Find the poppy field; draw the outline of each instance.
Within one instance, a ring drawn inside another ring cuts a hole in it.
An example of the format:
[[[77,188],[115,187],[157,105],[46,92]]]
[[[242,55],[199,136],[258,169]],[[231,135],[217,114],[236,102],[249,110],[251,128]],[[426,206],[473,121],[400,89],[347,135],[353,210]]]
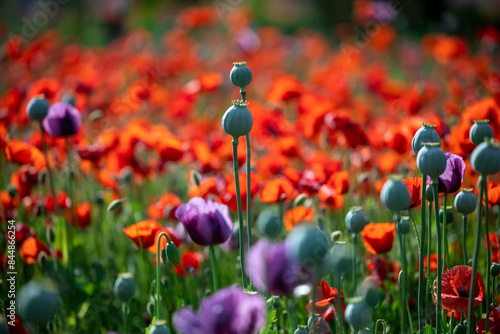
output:
[[[210,5],[179,8],[161,37],[143,28],[130,29],[101,46],[90,46],[68,37],[58,29],[43,30],[33,37],[6,33],[0,20],[0,35],[8,36],[0,46],[0,294],[0,333],[262,334],[500,333],[500,124],[500,30],[494,26],[479,27],[473,37],[430,31],[411,37],[397,28],[398,2],[353,1],[351,22],[357,31],[339,23],[331,35],[301,26],[291,34],[271,24],[257,23],[250,7]]]

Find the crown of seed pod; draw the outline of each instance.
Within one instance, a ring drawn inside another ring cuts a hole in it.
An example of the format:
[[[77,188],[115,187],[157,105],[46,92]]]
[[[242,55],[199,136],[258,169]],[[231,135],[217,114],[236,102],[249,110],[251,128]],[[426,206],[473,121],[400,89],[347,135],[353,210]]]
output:
[[[470,129],[469,134],[469,136],[471,140],[474,144],[478,145],[483,142],[486,138],[490,139],[493,138],[494,134],[492,127],[488,124],[490,120],[486,119],[484,120],[475,120],[474,123]]]
[[[230,79],[233,84],[234,85],[243,88],[250,84],[252,80],[252,74],[250,69],[246,66],[246,62],[235,62],[233,67],[230,72]]]
[[[494,140],[486,140],[478,145],[473,151],[470,158],[471,164],[473,169],[477,171],[484,176],[495,174],[500,171],[500,151],[498,142]]]
[[[380,198],[383,204],[389,209],[393,211],[400,211],[405,209],[409,207],[411,203],[411,197],[408,189],[406,185],[402,182],[400,177],[392,176],[384,185],[381,191]]]
[[[346,215],[345,220],[346,228],[348,232],[353,233],[360,233],[368,222],[364,212],[363,212],[361,207],[359,206],[355,206],[350,209]]]
[[[234,100],[231,107],[227,109],[222,118],[221,123],[223,128],[226,133],[232,136],[236,139],[240,137],[248,134],[252,129],[253,121],[251,113],[247,106],[248,106],[248,102],[239,100]]]
[[[466,189],[462,189],[456,196],[454,200],[454,205],[456,210],[460,213],[466,215],[474,212],[477,206],[476,199],[475,195],[472,192],[473,188],[470,188]]]
[[[422,127],[416,132],[412,140],[412,148],[415,154],[418,154],[424,143],[429,142],[438,142],[440,147],[441,143],[439,135],[435,129],[435,125],[428,123],[422,123]]]
[[[44,95],[39,95],[41,96],[33,97],[28,104],[26,109],[27,115],[30,119],[35,120],[41,122],[47,116],[50,105],[49,101],[46,99]]]
[[[121,273],[115,282],[114,287],[114,292],[116,296],[119,300],[123,302],[127,302],[131,300],[135,295],[136,287],[135,282],[131,273]]]
[[[439,146],[441,144],[437,142],[433,142],[431,143],[423,143],[421,148],[418,153],[417,158],[417,166],[421,173],[429,176],[433,180],[437,179],[446,169],[447,161],[446,156]]]
[[[168,334],[170,333],[167,327],[165,326],[166,322],[167,321],[160,320],[156,320],[152,327],[150,328],[149,333],[150,334]]]
[[[451,224],[453,222],[454,218],[454,217],[451,206],[447,206],[446,211],[446,222],[447,224]],[[439,220],[441,224],[444,222],[444,208],[441,208],[439,212]]]

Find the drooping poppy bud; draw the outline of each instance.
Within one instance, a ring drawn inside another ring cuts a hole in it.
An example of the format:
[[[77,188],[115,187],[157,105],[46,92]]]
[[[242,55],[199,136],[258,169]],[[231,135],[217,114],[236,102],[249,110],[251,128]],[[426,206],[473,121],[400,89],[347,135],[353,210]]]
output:
[[[136,287],[135,282],[131,273],[121,273],[115,282],[114,287],[114,291],[115,295],[120,301],[125,303],[131,300],[134,296],[136,291]]]
[[[474,123],[470,129],[469,134],[469,136],[471,140],[474,144],[478,145],[483,142],[484,142],[485,138],[491,139],[494,137],[494,133],[492,127],[488,124],[490,120],[487,119],[483,120],[475,120]]]
[[[456,196],[454,200],[454,205],[456,210],[460,213],[466,215],[474,212],[476,208],[477,204],[475,195],[472,192],[473,189],[469,188],[470,189],[462,189]]]
[[[481,143],[476,147],[472,153],[470,158],[471,164],[473,169],[477,171],[484,176],[495,174],[500,171],[500,151],[498,142],[494,140],[488,140]]]
[[[176,245],[171,241],[169,241],[166,246],[166,252],[168,260],[175,266],[179,265],[180,263],[180,256],[179,251]]]
[[[412,140],[412,148],[415,154],[418,154],[424,143],[429,142],[438,142],[440,147],[441,143],[438,132],[434,129],[436,125],[428,123],[423,123],[421,128],[416,132]]]

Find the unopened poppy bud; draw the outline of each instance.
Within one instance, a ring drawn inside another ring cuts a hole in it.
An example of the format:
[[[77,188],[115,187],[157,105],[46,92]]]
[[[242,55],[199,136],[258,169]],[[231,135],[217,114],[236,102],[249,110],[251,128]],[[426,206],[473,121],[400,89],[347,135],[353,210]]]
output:
[[[149,332],[149,334],[168,334],[170,333],[167,327],[165,326],[166,322],[162,320],[157,320],[150,329]]]
[[[233,67],[231,70],[230,75],[230,79],[233,84],[234,85],[238,87],[243,88],[250,84],[252,80],[252,74],[250,69],[246,66],[246,62],[235,62]]]
[[[422,123],[422,127],[416,132],[412,140],[412,148],[415,154],[418,154],[424,143],[429,142],[437,142],[441,144],[439,135],[435,129],[436,125],[428,123]]]
[[[470,158],[471,164],[473,169],[479,173],[484,176],[495,174],[500,171],[500,154],[499,143],[494,140],[486,140],[478,145],[473,151]]]
[[[426,192],[425,197],[426,195],[426,200],[432,202],[434,199],[433,188],[431,184],[428,184],[426,187]]]
[[[7,187],[7,191],[9,195],[11,198],[12,199],[16,197],[18,192],[17,193],[17,188],[11,184],[10,183]]]
[[[454,205],[456,210],[460,213],[466,215],[474,212],[476,208],[477,204],[476,198],[474,194],[472,192],[473,189],[462,189],[456,196],[454,200]]]
[[[123,199],[116,199],[118,200],[114,200],[108,205],[107,210],[109,212],[115,211],[116,210],[122,207]]]
[[[46,252],[45,251],[41,251],[38,255],[37,257],[37,261],[41,268],[42,266],[42,268],[47,264],[48,260],[48,256]]]
[[[222,127],[226,133],[232,136],[237,139],[242,136],[249,134],[252,128],[253,124],[252,114],[248,108],[248,102],[235,100],[232,101],[233,105],[227,109],[223,116],[221,121]]]
[[[50,245],[54,244],[56,237],[55,231],[53,226],[48,226],[46,230],[46,236],[47,240]]]
[[[453,334],[466,334],[467,332],[467,326],[465,325],[460,324],[456,325],[454,329]]]
[[[191,175],[193,180],[197,187],[198,186],[199,186],[201,181],[200,178],[201,178],[200,175],[197,171],[192,171],[192,174]]]
[[[49,102],[45,97],[44,95],[39,95],[41,96],[34,97],[31,99],[27,106],[27,107],[26,111],[29,118],[40,122],[47,116],[50,106]]]
[[[91,111],[88,118],[92,122],[94,122],[102,118],[103,114],[102,110],[98,109]]]
[[[410,218],[407,216],[402,216],[398,223],[398,231],[400,232],[404,235],[410,232],[411,226]]]
[[[302,206],[307,198],[306,194],[302,193],[295,197],[295,198],[293,202],[293,207]]]
[[[336,241],[340,240],[340,239],[342,236],[342,232],[340,231],[335,231],[331,233],[330,238],[332,242],[336,242]]]
[[[61,101],[69,104],[73,106],[74,108],[76,105],[76,98],[74,94],[72,93],[66,93],[61,100]]]
[[[490,139],[494,137],[494,133],[492,128],[489,124],[488,125],[489,121],[488,119],[483,119],[485,120],[475,120],[474,123],[470,129],[469,134],[469,136],[471,140],[474,144],[478,145],[483,142],[486,138]]]
[[[170,281],[168,277],[166,276],[162,276],[160,280],[161,285],[167,290],[169,290],[170,286]]]
[[[490,272],[493,277],[496,277],[500,275],[500,264],[496,263],[494,263],[491,265]]]
[[[167,255],[166,248],[162,248],[164,249],[161,249],[160,253],[161,255],[161,259],[163,263],[167,263]]]
[[[168,241],[166,247],[166,251],[168,259],[174,266],[176,266],[180,264],[180,256],[179,251],[176,245],[171,241]]]
[[[299,325],[297,329],[294,332],[294,334],[307,334],[310,332],[307,329],[307,327],[303,325]]]
[[[98,205],[103,205],[104,203],[104,197],[102,191],[97,191],[94,196],[94,202]]]
[[[155,310],[155,305],[154,300],[150,300],[147,304],[146,309],[148,313],[150,316],[154,316]]]
[[[452,210],[451,211],[452,207],[451,206],[447,206],[446,211],[446,223],[449,224],[453,222],[454,216]],[[439,220],[442,225],[444,221],[444,208],[441,208],[439,212]]]
[[[114,287],[114,292],[116,297],[121,301],[125,303],[131,300],[134,296],[136,291],[136,287],[135,282],[131,273],[121,273],[115,282]]]

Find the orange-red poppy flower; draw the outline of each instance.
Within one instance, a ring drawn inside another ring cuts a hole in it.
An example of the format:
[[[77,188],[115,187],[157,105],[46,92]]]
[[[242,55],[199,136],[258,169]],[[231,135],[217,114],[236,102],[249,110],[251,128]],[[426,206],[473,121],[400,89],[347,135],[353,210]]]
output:
[[[489,318],[489,328],[488,333],[495,334],[500,334],[500,306],[496,308],[490,305],[491,313],[490,311]],[[486,318],[484,317],[480,319],[479,319],[477,323],[476,324],[476,333],[479,334],[487,334],[485,330],[485,326]]]
[[[282,177],[277,178],[267,182],[262,186],[259,193],[261,202],[266,203],[276,203],[282,201],[289,200],[292,198],[296,191],[292,183],[288,180]]]
[[[395,223],[370,223],[365,226],[361,233],[363,239],[363,243],[367,251],[373,254],[379,254],[388,252],[392,249],[395,232]]]
[[[182,158],[184,151],[183,145],[182,141],[175,137],[171,135],[163,136],[158,138],[157,149],[159,154],[163,161],[178,161]]]
[[[334,189],[335,189],[336,193],[341,195],[346,194],[349,190],[349,172],[347,171],[339,171],[331,174],[326,183],[326,184]]]
[[[284,216],[284,223],[287,231],[291,231],[294,227],[294,226],[305,223],[313,223],[314,217],[314,210],[308,207],[302,206],[297,206],[287,211]]]
[[[24,197],[29,196],[33,187],[37,185],[38,181],[38,174],[35,168],[27,165],[23,165],[19,170],[11,175],[11,183],[17,190],[19,198],[23,199]]]
[[[67,209],[71,207],[72,204],[70,199],[68,195],[64,192],[60,190],[56,198],[57,204],[59,208]],[[55,212],[55,207],[54,198],[51,194],[46,197],[45,204],[45,209],[50,212]]]
[[[162,227],[156,231],[154,239],[154,244],[149,247],[148,248],[149,252],[154,253],[152,254],[157,254],[158,242],[158,237],[162,232],[167,234],[170,239],[177,247],[181,247],[181,240],[178,239],[175,235],[173,228],[169,227]],[[167,238],[163,237],[162,238],[160,246],[160,250],[166,247],[167,242]]]
[[[175,211],[179,205],[183,204],[182,203],[179,197],[173,193],[169,193],[164,195],[156,202],[152,204],[148,207],[147,212],[150,218],[155,219],[159,219],[168,218],[172,220],[177,220],[175,216]]]
[[[37,148],[29,144],[22,141],[16,140],[11,140],[6,143],[6,146],[4,150],[7,160],[15,163],[22,164],[33,164],[36,169],[39,170],[46,166],[44,154]]]
[[[268,94],[267,100],[273,102],[278,102],[287,101],[294,98],[298,97],[302,93],[303,89],[302,85],[298,79],[292,76],[282,76],[274,81]]]
[[[499,238],[495,232],[490,232],[489,234],[489,238],[491,251],[492,259],[491,258],[492,263],[498,263],[499,261],[499,249],[498,244]],[[484,238],[484,243],[485,247],[487,247],[487,243],[486,236]]]
[[[320,187],[317,194],[320,201],[332,208],[338,209],[338,210],[343,208],[344,204],[344,196],[337,193],[337,191],[329,186],[325,184]]]
[[[495,183],[493,182],[488,182],[488,190],[487,188],[488,194],[488,202],[490,206],[499,205],[500,205],[500,182]]]
[[[482,279],[480,273],[476,273],[476,278],[475,289],[473,294],[470,293],[470,289],[472,276],[472,267],[464,265],[459,265],[444,271],[442,277],[442,290],[441,295],[442,307],[447,310],[457,313],[463,312],[468,313],[468,305],[470,296],[474,298],[473,302],[474,307],[479,305],[484,299],[484,284]],[[437,286],[435,283],[434,287],[434,291],[437,292]]]
[[[76,207],[76,214],[77,218],[76,222],[80,228],[85,228],[89,226],[91,222],[91,205],[88,201],[80,204],[79,203]]]
[[[237,211],[237,207],[236,190],[234,177],[232,177],[228,180],[226,188],[226,192],[220,196],[222,203],[227,205],[232,211]],[[239,175],[240,191],[242,207],[242,210],[246,211],[247,207],[246,201],[247,191],[246,177],[246,173],[240,173]],[[251,197],[252,199],[258,190],[259,184],[254,173],[251,173],[251,179],[250,190]]]
[[[317,292],[315,307],[315,312],[319,314],[327,321],[335,319],[335,313],[338,309],[337,305],[338,301],[338,292],[337,288],[333,288],[329,286],[327,282],[320,280],[319,284],[316,288]],[[341,308],[343,315],[346,308],[342,289],[341,291]],[[311,297],[306,308],[310,309],[312,302]]]
[[[175,267],[175,273],[180,276],[186,276],[191,270],[195,274],[199,274],[199,268],[202,261],[203,263],[204,257],[201,252],[189,251],[184,251],[181,255],[181,264]]]
[[[135,243],[138,247],[147,248],[154,244],[157,230],[161,228],[161,225],[155,220],[145,220],[129,226],[123,228],[124,233]]]
[[[422,178],[420,177],[410,177],[412,178],[403,179],[402,181],[407,187],[410,193],[411,197],[411,202],[409,208],[417,207],[421,205],[421,200],[422,182]]]
[[[33,236],[26,239],[22,244],[20,250],[20,255],[24,262],[28,264],[32,264],[37,262],[38,257],[41,252],[45,252],[50,257],[50,249],[44,244],[40,241],[34,236]]]

